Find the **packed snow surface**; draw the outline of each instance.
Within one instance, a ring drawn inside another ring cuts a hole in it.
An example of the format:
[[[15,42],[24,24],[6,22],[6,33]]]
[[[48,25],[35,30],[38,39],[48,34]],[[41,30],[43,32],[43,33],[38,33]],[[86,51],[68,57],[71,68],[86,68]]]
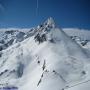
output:
[[[81,36],[83,35],[73,34],[73,30],[62,30],[56,27],[54,22],[52,18],[50,18],[44,23],[40,25],[36,28],[31,29],[26,32],[21,30],[20,31],[16,30],[18,31],[15,30],[11,32],[10,31],[6,33],[5,32],[9,30],[4,31],[3,32],[0,37],[1,41],[2,41],[3,39],[4,43],[1,42],[1,45],[2,49],[0,51],[0,87],[7,86],[14,86],[18,87],[19,90],[90,90],[90,43],[90,38],[88,38],[90,34],[90,31],[84,31],[82,32],[78,30],[75,30],[80,33],[87,32],[89,32],[89,34],[87,38],[85,34],[84,36],[84,40]],[[8,42],[12,39],[13,39],[12,44],[7,44]],[[9,45],[6,48],[4,44],[5,44]],[[4,38],[7,37],[6,39]]]

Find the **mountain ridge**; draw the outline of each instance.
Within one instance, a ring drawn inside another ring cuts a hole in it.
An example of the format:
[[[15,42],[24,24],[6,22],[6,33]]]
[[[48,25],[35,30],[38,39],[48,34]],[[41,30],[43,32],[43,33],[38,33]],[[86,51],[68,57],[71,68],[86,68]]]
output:
[[[23,36],[23,39],[20,37],[17,38],[17,40],[22,39],[21,41],[16,41],[18,42],[14,43],[5,49],[0,51],[2,53],[0,59],[0,86],[15,86],[19,88],[19,90],[51,90],[49,89],[56,90],[63,90],[66,88],[71,86],[71,85],[79,83],[83,81],[88,80],[90,79],[90,68],[89,70],[90,64],[90,57],[88,57],[89,55],[90,45],[89,41],[84,45],[82,45],[78,37],[78,40],[77,38],[68,36],[64,31],[56,27],[54,22],[51,17],[47,20],[46,20],[44,24],[42,24],[36,28],[34,28],[30,31],[23,34],[20,34],[21,32],[17,31],[14,32],[19,33],[19,36]],[[10,40],[12,37],[12,36],[11,32],[7,32],[11,34]],[[88,49],[88,51],[86,54],[86,50]],[[16,34],[15,34],[16,36],[18,35]]]

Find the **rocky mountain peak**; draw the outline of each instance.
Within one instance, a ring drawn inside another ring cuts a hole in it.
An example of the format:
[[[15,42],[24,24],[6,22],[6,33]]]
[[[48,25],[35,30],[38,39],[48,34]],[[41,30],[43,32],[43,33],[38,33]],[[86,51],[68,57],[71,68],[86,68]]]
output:
[[[52,27],[53,28],[55,28],[55,23],[53,18],[51,17],[47,19],[44,24]]]

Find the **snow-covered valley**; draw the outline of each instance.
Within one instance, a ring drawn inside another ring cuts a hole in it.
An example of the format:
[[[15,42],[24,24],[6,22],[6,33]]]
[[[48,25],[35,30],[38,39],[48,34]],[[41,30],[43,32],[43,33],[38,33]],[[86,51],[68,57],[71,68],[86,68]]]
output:
[[[76,29],[78,30],[68,29],[61,29],[57,27],[56,27],[55,23],[52,18],[50,18],[47,20],[42,24],[34,28],[26,30],[14,30],[10,29],[4,30],[0,30],[0,78],[0,87],[7,86],[13,86],[18,87],[18,90],[90,90],[90,42],[90,31],[86,30],[82,30]]]

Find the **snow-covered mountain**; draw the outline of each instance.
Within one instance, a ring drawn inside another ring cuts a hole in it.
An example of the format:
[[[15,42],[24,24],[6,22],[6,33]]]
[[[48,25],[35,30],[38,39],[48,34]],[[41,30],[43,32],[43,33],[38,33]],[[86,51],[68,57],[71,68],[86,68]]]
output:
[[[16,87],[20,90],[82,90],[89,90],[90,88],[90,81],[89,83],[90,77],[90,35],[90,31],[87,31],[83,30],[83,32],[80,30],[73,30],[69,29],[67,30],[56,27],[54,20],[50,18],[43,23],[35,28],[32,28],[24,31],[23,29],[17,30],[10,29],[4,30],[0,30],[0,78],[0,87],[7,86],[11,87],[12,86]],[[82,37],[82,33],[83,35],[84,33],[83,38]]]

